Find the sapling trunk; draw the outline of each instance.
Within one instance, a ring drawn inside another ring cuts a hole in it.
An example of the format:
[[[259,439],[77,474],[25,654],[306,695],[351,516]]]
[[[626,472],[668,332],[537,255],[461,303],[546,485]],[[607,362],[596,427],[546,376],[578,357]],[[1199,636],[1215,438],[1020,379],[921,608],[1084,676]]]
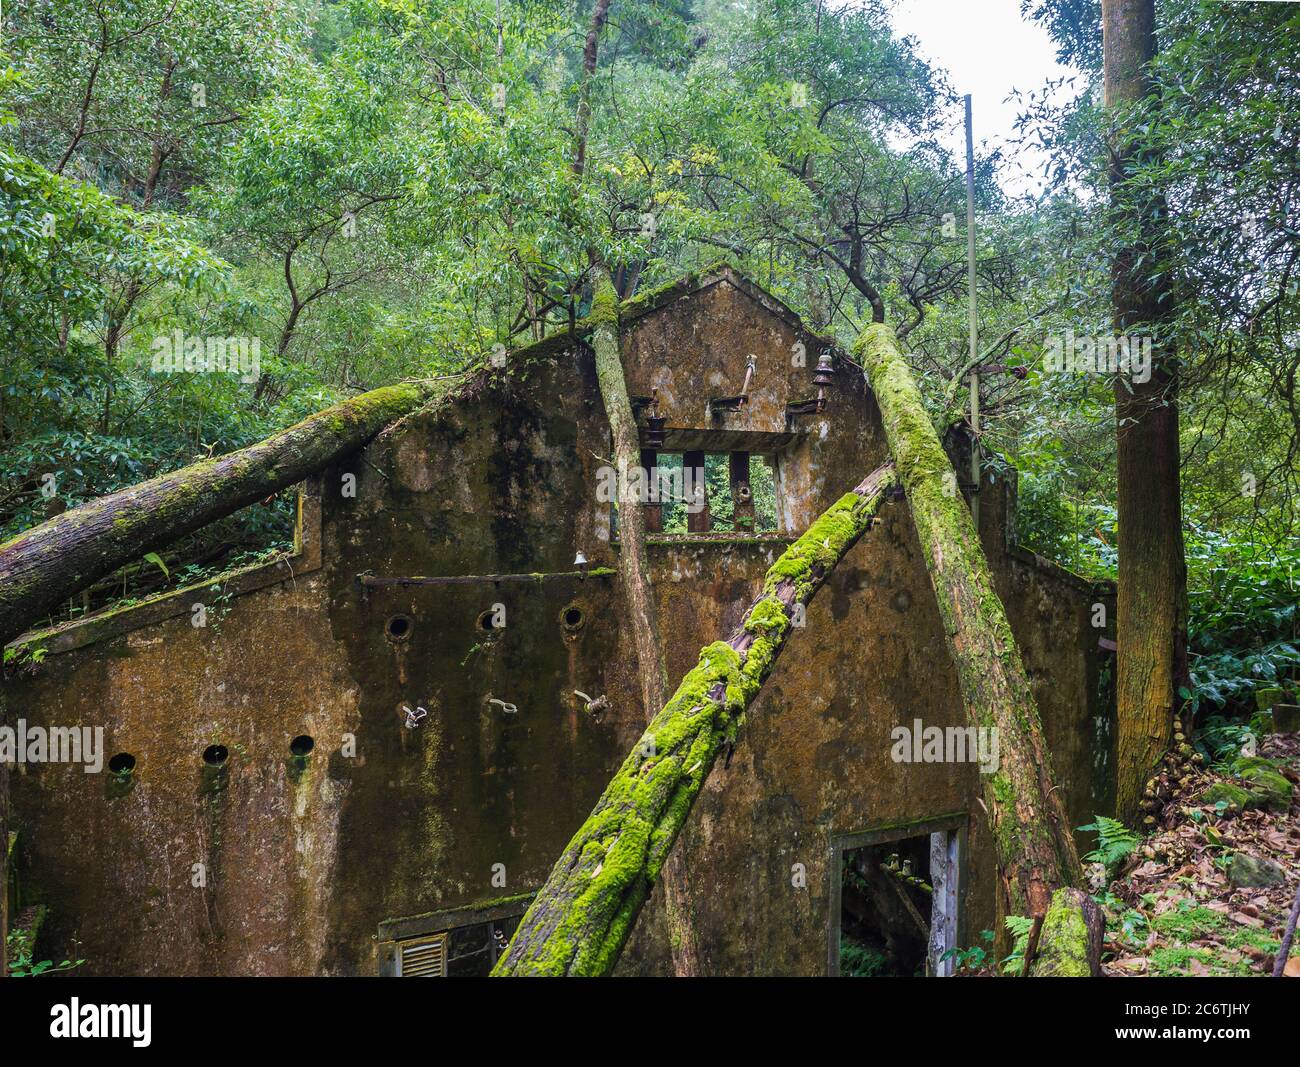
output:
[[[594,295],[590,320],[593,324],[592,343],[599,386],[611,431],[617,477],[618,525],[619,535],[618,566],[625,610],[631,626],[642,693],[642,704],[647,721],[666,701],[668,682],[647,555],[645,514],[639,500],[629,492],[632,472],[640,467],[642,451],[622,364],[617,292],[608,278],[602,276]],[[680,851],[670,853],[662,879],[669,942],[675,974],[681,978],[700,975],[698,939],[695,932],[687,872]]]

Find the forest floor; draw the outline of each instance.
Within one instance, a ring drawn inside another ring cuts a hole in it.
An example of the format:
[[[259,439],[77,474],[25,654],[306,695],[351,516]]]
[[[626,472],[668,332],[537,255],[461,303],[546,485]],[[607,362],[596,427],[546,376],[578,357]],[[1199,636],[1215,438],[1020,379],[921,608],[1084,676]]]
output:
[[[1258,752],[1212,768],[1189,765],[1153,833],[1139,841],[1101,897],[1108,917],[1103,967],[1110,976],[1269,976],[1300,877],[1300,790],[1284,788],[1300,782],[1300,734],[1272,734],[1259,741]],[[1300,977],[1300,946],[1293,946],[1287,970]]]

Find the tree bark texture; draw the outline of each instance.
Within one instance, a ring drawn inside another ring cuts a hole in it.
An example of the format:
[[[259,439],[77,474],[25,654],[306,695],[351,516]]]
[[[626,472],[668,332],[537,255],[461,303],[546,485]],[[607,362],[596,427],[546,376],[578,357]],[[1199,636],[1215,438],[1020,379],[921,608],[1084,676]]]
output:
[[[632,472],[640,468],[642,453],[622,363],[617,294],[609,278],[602,277],[594,295],[591,319],[594,325],[592,339],[598,381],[612,436],[618,488],[618,566],[626,613],[631,625],[642,693],[642,704],[647,722],[666,701],[668,681],[647,554],[645,513],[636,495],[628,492]],[[700,975],[700,960],[687,872],[680,848],[669,853],[661,881],[674,973],[680,978]]]
[[[1172,356],[1158,335],[1153,338],[1152,374],[1145,384],[1116,374],[1117,508],[1118,515],[1116,815],[1124,821],[1136,820],[1144,788],[1171,744],[1180,686],[1186,684],[1186,568],[1181,516],[1178,382]],[[1171,292],[1163,276],[1151,276],[1165,207],[1161,198],[1129,187],[1133,165],[1143,158],[1138,133],[1124,122],[1125,111],[1153,91],[1146,69],[1156,54],[1154,1],[1150,0],[1102,0],[1105,105],[1116,115],[1110,151],[1110,186],[1113,206],[1138,230],[1137,244],[1118,250],[1112,268],[1114,328],[1117,334],[1155,334],[1171,311]]]
[[[1002,604],[994,590],[986,558],[969,511],[957,490],[957,478],[926,412],[919,392],[888,325],[872,325],[863,332],[856,346],[881,411],[885,432],[907,497],[944,626],[946,641],[957,671],[961,697],[970,726],[997,730],[1000,763],[995,773],[982,775],[982,791],[1011,914],[1045,917],[1055,890],[1082,883],[1082,870],[1061,799],[1056,791],[1035,700]]]

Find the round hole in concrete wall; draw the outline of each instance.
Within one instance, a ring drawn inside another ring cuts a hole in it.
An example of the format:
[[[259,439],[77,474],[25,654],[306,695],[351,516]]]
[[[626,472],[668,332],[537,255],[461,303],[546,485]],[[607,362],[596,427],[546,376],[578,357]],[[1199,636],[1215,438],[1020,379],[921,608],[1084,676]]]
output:
[[[230,756],[228,750],[225,745],[216,744],[212,744],[205,749],[202,755],[204,763],[210,766],[221,766],[225,764]]]
[[[388,638],[395,641],[403,641],[409,638],[412,627],[412,620],[406,615],[397,614],[388,619],[384,629]]]
[[[291,740],[290,745],[290,751],[292,755],[299,757],[304,757],[311,753],[314,748],[314,739],[308,735],[299,735]]]
[[[585,624],[585,612],[582,605],[575,603],[571,603],[561,610],[560,621],[563,628],[570,633],[578,632]]]
[[[129,753],[122,752],[111,757],[108,763],[108,767],[111,772],[118,775],[128,775],[134,770],[136,763],[135,757]]]
[[[495,620],[496,613],[495,609],[489,609],[479,614],[477,622],[478,630],[491,632],[499,630]]]

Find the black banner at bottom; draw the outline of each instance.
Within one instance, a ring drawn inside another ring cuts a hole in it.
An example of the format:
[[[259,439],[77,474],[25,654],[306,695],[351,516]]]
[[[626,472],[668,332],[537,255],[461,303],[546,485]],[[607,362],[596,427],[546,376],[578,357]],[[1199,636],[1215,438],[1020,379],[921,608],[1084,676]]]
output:
[[[201,1050],[326,1052],[379,1051],[393,1042],[431,1041],[446,1052],[481,1041],[487,1054],[523,1054],[576,1044],[597,1056],[616,1042],[627,1051],[659,1056],[678,1044],[681,1055],[710,1030],[728,1053],[754,1048],[770,1056],[781,1045],[819,1049],[864,1025],[889,1031],[919,1052],[946,1038],[958,1052],[963,1045],[1047,1041],[1055,1049],[1063,1038],[1078,1049],[1103,1045],[1177,1048],[1291,1040],[1297,988],[1270,979],[1118,979],[1062,981],[1013,979],[703,980],[684,982],[620,979],[574,983],[476,980],[427,983],[362,979],[99,979],[50,977],[6,980],[0,986],[5,1051],[62,1044],[92,1054],[107,1046],[133,1054]]]

